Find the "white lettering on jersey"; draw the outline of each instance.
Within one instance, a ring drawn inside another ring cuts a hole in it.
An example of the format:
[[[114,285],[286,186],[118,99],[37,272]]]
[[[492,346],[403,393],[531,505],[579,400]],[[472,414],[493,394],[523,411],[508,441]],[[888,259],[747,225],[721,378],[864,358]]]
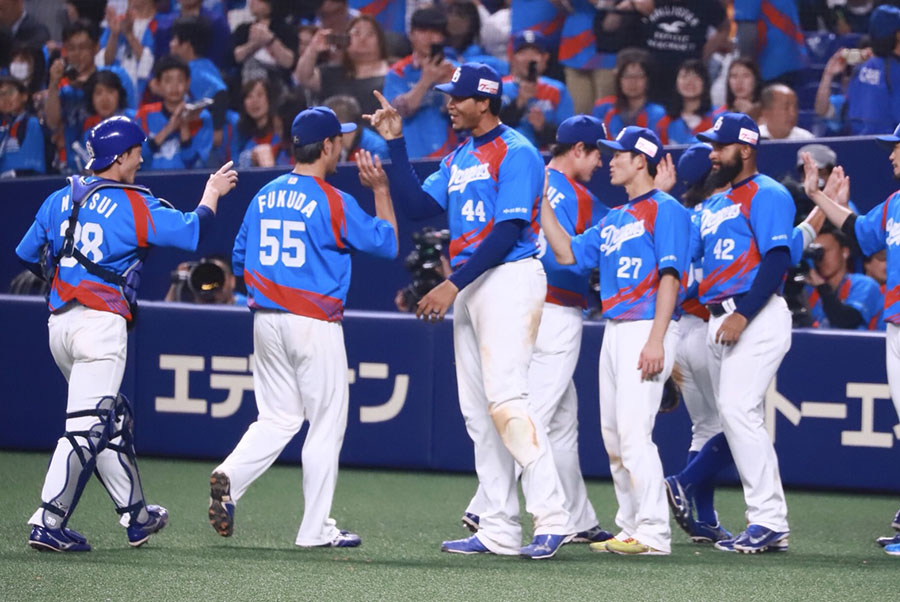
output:
[[[451,175],[447,193],[457,191],[462,192],[469,183],[476,181],[490,179],[491,177],[488,164],[479,163],[473,166],[461,169],[455,165],[451,165]]]
[[[861,83],[875,86],[879,85],[881,74],[880,70],[863,66],[860,70],[858,78]]]
[[[317,201],[313,200],[307,201],[307,196],[302,191],[279,189],[270,191],[266,194],[257,196],[257,200],[259,212],[262,213],[267,209],[280,208],[285,208],[297,210],[308,218],[311,217],[317,206]]]
[[[887,221],[885,229],[887,234],[886,239],[886,246],[895,246],[900,244],[900,222],[896,221],[892,218]]]
[[[734,204],[726,207],[718,211],[703,210],[701,220],[701,236],[704,237],[716,233],[720,225],[724,222],[737,217],[741,214],[741,205]]]
[[[100,216],[108,219],[119,205],[107,196],[103,195],[99,192],[95,192],[90,198],[82,203],[81,207],[81,211],[94,211]],[[61,198],[61,212],[70,212],[70,195],[66,194]]]
[[[547,191],[547,196],[550,203],[551,207],[555,209],[560,202],[565,199],[565,195],[554,187],[549,185]]]
[[[601,237],[604,241],[601,245],[600,250],[608,256],[619,250],[624,242],[642,236],[645,232],[644,220],[640,220],[626,225],[621,228],[611,225],[605,226],[601,231]]]

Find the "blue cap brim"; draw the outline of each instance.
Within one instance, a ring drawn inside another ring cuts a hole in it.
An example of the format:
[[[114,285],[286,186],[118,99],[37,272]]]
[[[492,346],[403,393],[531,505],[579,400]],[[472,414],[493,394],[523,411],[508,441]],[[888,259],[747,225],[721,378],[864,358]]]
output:
[[[340,124],[341,134],[352,132],[357,129],[357,125],[354,123],[344,123]]]
[[[439,84],[434,86],[434,89],[449,95],[460,95],[455,90],[454,83],[450,82],[451,83]]]
[[[724,144],[728,144],[721,141],[715,132],[708,130],[700,133],[696,136],[698,140],[702,142]]]
[[[893,135],[888,135],[884,136],[877,136],[876,141],[882,146],[890,150],[893,150],[893,147],[900,141],[900,137]]]
[[[610,140],[598,139],[597,142],[598,147],[605,150],[614,152],[618,151],[622,151],[629,150],[613,139],[611,142]]]

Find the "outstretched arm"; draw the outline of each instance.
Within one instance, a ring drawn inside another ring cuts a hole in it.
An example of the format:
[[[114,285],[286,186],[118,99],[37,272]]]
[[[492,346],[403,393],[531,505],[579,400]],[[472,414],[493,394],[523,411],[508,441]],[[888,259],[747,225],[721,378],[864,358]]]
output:
[[[571,247],[571,237],[568,233],[559,223],[551,206],[546,192],[547,186],[547,179],[545,173],[545,181],[541,212],[541,226],[545,237],[552,250],[557,262],[563,265],[572,265],[576,263],[576,259]]]
[[[361,150],[357,157],[357,163],[361,183],[373,191],[375,203],[376,216],[388,222],[393,228],[396,242],[399,249],[398,228],[387,176],[382,166],[381,159],[377,156],[373,157],[369,151]]]

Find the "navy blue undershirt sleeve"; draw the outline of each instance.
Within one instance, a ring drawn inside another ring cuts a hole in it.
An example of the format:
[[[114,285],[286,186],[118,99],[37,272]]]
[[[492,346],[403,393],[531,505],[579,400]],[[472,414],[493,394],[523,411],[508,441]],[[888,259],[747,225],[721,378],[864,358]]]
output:
[[[491,231],[481,242],[473,254],[463,265],[451,275],[449,279],[460,290],[472,282],[487,270],[500,264],[518,240],[524,227],[529,223],[524,220],[506,220],[495,225]]]
[[[838,328],[851,329],[855,329],[864,323],[863,317],[859,311],[852,307],[842,302],[838,296],[837,292],[826,283],[817,287],[824,312],[831,326]]]
[[[749,323],[775,292],[781,284],[785,273],[791,264],[789,247],[779,246],[769,250],[763,258],[749,290],[736,304],[736,311],[744,316]]]
[[[860,248],[855,228],[855,224],[858,216],[855,213],[850,215],[846,218],[841,226],[841,231],[847,236],[853,251],[858,253],[864,256]]]
[[[40,263],[34,262],[35,263],[26,261],[21,258],[18,258],[20,263],[27,269],[32,273],[43,281],[46,279],[41,268]]]
[[[391,187],[393,199],[399,202],[401,209],[408,218],[415,220],[422,220],[440,215],[444,210],[433,197],[423,190],[420,180],[409,160],[404,138],[401,137],[387,141],[392,163],[391,176],[392,176]]]
[[[215,216],[215,213],[208,207],[204,205],[200,205],[194,211],[198,217],[199,228],[198,241],[198,245],[202,241],[212,228]]]

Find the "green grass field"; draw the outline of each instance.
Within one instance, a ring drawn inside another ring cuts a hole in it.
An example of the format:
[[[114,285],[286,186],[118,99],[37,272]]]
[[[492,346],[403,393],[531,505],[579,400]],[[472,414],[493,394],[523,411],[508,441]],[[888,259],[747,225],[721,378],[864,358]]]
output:
[[[788,492],[792,533],[789,553],[751,556],[724,553],[691,543],[673,522],[673,554],[668,557],[626,557],[593,553],[584,545],[568,545],[551,561],[529,561],[507,557],[449,555],[438,551],[441,540],[467,535],[457,520],[476,484],[475,476],[364,470],[342,470],[332,513],[341,527],[358,532],[364,540],[360,549],[299,549],[292,545],[301,516],[300,468],[276,465],[252,487],[237,508],[235,536],[221,539],[207,523],[208,478],[213,462],[143,459],[141,466],[149,501],[169,508],[171,524],[141,549],[130,549],[108,498],[95,479],[89,486],[70,525],[87,536],[94,550],[83,554],[39,553],[27,547],[27,519],[37,503],[48,454],[0,452],[0,600],[7,602],[30,600],[185,600],[605,600],[816,600],[882,600],[896,596],[900,558],[886,556],[872,539],[885,533],[899,500],[886,496]],[[592,481],[587,486],[603,526],[612,527],[615,501],[611,482]],[[723,489],[717,499],[723,524],[735,529],[743,525],[743,505],[739,489]]]

